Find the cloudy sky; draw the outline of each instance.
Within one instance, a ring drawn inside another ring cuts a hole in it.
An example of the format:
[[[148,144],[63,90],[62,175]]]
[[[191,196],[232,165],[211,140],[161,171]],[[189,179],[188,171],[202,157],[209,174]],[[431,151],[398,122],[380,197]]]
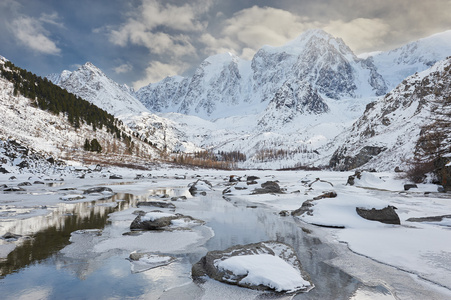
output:
[[[393,49],[408,42],[439,32],[451,29],[451,0],[383,0],[373,1],[351,0],[195,0],[188,1],[168,0],[0,0],[0,54],[19,66],[42,76],[52,73],[58,73],[65,69],[72,70],[88,61],[99,67],[110,77],[118,82],[137,88],[176,74],[184,75],[192,73],[196,66],[208,56],[228,51],[246,59],[251,59],[254,53],[263,45],[279,46],[293,39],[309,28],[321,28],[333,35],[342,38],[355,53]]]

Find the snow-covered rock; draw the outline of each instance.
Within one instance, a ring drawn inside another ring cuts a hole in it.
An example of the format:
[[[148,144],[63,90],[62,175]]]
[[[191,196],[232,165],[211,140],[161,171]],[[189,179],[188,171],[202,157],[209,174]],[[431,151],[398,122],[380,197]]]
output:
[[[193,265],[192,272],[193,278],[201,277],[206,275],[214,279],[222,282],[259,290],[273,290],[277,292],[282,292],[291,293],[303,291],[309,291],[314,286],[310,281],[309,276],[303,271],[302,266],[293,248],[282,243],[272,241],[246,245],[238,245],[227,249],[223,251],[210,251],[197,263]]]

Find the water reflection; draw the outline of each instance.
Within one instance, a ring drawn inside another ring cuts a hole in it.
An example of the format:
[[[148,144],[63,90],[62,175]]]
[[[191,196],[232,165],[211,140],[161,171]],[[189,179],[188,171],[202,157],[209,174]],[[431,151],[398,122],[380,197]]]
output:
[[[126,209],[140,201],[147,199],[147,196],[135,196],[131,194],[117,194],[109,198],[95,201],[75,203],[59,203],[50,215],[40,216],[30,218],[22,220],[16,220],[8,224],[8,231],[23,235],[30,235],[31,239],[26,239],[15,248],[4,260],[0,261],[0,279],[33,263],[42,261],[46,259],[63,248],[70,243],[69,240],[72,232],[81,229],[103,229],[108,222],[108,215],[113,212]],[[113,207],[109,204],[118,203]]]

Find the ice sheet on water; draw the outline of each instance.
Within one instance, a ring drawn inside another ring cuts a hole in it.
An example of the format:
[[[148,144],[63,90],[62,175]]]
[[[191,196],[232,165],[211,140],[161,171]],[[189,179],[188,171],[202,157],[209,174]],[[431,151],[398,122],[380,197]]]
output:
[[[135,252],[130,255],[131,269],[132,273],[137,273],[146,271],[155,268],[167,265],[175,261],[175,258],[170,256],[154,254],[147,253],[140,255]]]

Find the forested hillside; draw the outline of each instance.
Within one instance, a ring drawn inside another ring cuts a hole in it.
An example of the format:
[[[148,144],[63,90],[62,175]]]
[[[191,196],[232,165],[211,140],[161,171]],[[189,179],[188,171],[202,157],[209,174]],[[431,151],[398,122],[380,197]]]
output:
[[[16,96],[20,94],[25,97],[31,99],[35,99],[34,105],[41,109],[55,114],[64,113],[67,117],[69,121],[75,128],[79,128],[81,120],[91,126],[95,130],[98,128],[102,129],[104,125],[108,131],[120,138],[120,130],[118,127],[119,121],[112,115],[92,104],[80,98],[53,84],[45,78],[42,78],[24,69],[17,67],[8,60],[4,64],[0,64],[1,75],[6,79],[14,84],[14,95]]]
[[[49,156],[88,163],[121,164],[139,163],[141,165],[146,164],[160,157],[161,151],[154,146],[146,137],[141,137],[125,124],[106,111],[52,83],[48,79],[42,78],[24,69],[18,67],[5,59],[0,59],[0,112],[2,116],[0,123],[0,139],[17,142],[44,154],[44,156]]]

